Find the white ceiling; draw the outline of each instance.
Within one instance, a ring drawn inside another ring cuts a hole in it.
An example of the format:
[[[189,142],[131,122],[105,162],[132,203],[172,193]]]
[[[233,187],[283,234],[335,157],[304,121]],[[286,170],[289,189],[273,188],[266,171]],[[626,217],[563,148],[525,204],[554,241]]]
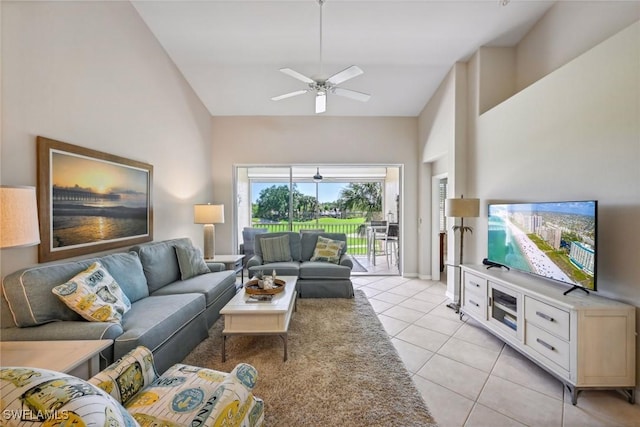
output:
[[[319,25],[320,7],[316,0],[256,0],[143,1],[132,2],[138,12],[212,115],[314,115],[314,95],[309,93],[275,102],[270,97],[306,88],[304,83],[277,71],[286,66],[310,77],[327,77],[351,65],[358,65],[365,73],[340,85],[344,88],[369,93],[373,96],[367,103],[329,94],[325,116],[417,116],[455,62],[467,60],[480,46],[514,46],[555,2],[513,0],[504,5],[502,0],[443,1],[425,0],[326,0],[323,9],[323,74],[319,73]]]

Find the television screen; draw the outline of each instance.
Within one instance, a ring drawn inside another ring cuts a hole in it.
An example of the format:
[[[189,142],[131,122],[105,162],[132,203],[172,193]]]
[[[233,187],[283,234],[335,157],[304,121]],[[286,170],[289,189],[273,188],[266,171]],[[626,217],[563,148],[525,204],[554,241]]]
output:
[[[571,285],[596,291],[596,271],[597,201],[569,201],[562,202],[490,204],[488,211],[488,260],[519,270],[531,273]]]

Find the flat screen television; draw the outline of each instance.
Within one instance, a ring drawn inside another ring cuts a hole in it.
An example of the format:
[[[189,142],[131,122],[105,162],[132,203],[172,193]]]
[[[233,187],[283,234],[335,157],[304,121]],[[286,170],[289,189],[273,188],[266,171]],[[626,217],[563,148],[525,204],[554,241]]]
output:
[[[553,202],[488,204],[488,261],[547,278],[572,286],[570,290],[581,288],[592,291],[597,291],[596,269],[597,265],[597,201],[571,201]]]

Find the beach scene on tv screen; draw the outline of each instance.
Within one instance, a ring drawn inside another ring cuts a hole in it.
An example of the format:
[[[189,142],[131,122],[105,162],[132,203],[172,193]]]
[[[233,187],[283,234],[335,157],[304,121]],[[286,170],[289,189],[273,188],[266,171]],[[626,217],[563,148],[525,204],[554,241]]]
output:
[[[501,204],[489,205],[488,242],[488,256],[489,260],[520,270],[528,272],[573,285],[581,286],[595,291],[595,270],[596,202],[592,201],[575,202],[517,204]]]

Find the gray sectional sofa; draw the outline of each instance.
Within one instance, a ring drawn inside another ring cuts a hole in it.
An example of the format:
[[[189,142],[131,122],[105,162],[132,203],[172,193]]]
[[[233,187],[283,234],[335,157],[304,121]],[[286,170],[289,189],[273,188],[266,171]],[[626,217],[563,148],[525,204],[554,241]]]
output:
[[[175,249],[177,245],[191,246],[191,240],[183,238],[145,244],[136,246],[126,253],[116,253],[96,258],[50,265],[39,265],[14,272],[3,279],[0,312],[0,339],[5,341],[114,339],[114,345],[102,353],[102,364],[106,366],[140,345],[151,349],[160,372],[179,362],[198,344],[208,336],[208,329],[220,315],[219,311],[236,293],[236,272],[224,270],[224,264],[208,262],[209,272],[182,281]],[[63,304],[52,292],[53,288],[68,281],[95,262],[99,260],[120,286],[132,304],[119,323],[87,321]]]
[[[297,276],[297,290],[300,297],[305,298],[350,298],[354,296],[353,286],[350,277],[353,264],[351,258],[347,253],[347,236],[343,233],[333,233],[315,232],[309,233],[287,232],[255,234],[255,255],[246,263],[250,278],[261,272],[270,274],[275,270],[277,275]],[[261,240],[287,235],[289,239],[289,251],[292,259],[287,261],[264,263]],[[334,240],[339,240],[345,242],[338,264],[328,262],[310,261],[314,253],[319,235]]]

